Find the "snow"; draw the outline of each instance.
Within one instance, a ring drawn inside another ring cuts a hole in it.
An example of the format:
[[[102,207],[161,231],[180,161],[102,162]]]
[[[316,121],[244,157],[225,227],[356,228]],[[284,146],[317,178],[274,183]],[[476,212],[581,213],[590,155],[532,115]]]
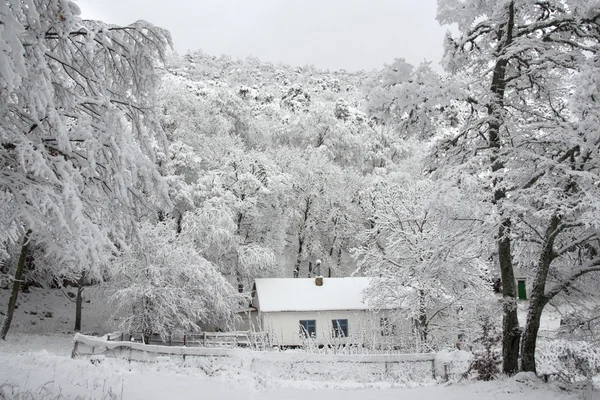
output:
[[[171,359],[162,359],[152,363],[128,362],[122,359],[95,357],[93,364],[88,358],[71,359],[69,355],[71,350],[69,335],[49,336],[24,334],[14,336],[0,345],[0,395],[9,391],[30,393],[32,398],[81,398],[121,398],[126,400],[137,399],[191,399],[204,398],[273,400],[277,399],[344,400],[382,399],[451,400],[478,400],[483,399],[506,400],[600,400],[599,392],[557,388],[552,385],[544,384],[538,378],[518,375],[514,378],[506,378],[493,382],[463,382],[451,385],[441,384],[411,388],[383,382],[366,384],[347,382],[296,381],[293,376],[282,379],[245,368],[229,366],[198,368]]]
[[[256,279],[255,283],[259,309],[262,312],[299,311],[353,310],[364,310],[372,308],[364,297],[364,290],[368,287],[370,278],[362,277],[347,277],[345,278],[323,278],[323,286],[316,286],[314,278],[295,278]]]
[[[543,310],[540,321],[540,329],[542,336],[544,332],[556,332],[560,328],[561,316],[562,310],[558,307],[551,307],[547,306]],[[521,327],[525,326],[529,304],[529,300],[520,300],[518,303],[518,311],[517,309],[519,324]]]
[[[436,359],[435,364],[436,372],[436,376],[444,376],[447,374],[452,378],[457,378],[456,374],[465,374],[468,370],[473,356],[471,352],[459,350],[450,351],[446,350],[443,350],[436,353]]]
[[[31,288],[31,294],[20,294],[20,304],[14,321],[16,329],[10,331],[6,341],[0,341],[0,398],[12,399],[19,393],[25,398],[78,398],[166,399],[194,399],[199,397],[224,399],[309,400],[365,399],[476,400],[485,399],[506,400],[600,400],[600,394],[589,389],[574,389],[569,386],[542,383],[539,379],[521,374],[511,379],[505,378],[495,382],[480,382],[460,381],[458,374],[467,367],[470,353],[458,351],[436,353],[437,374],[442,376],[443,363],[449,364],[450,384],[432,380],[429,374],[425,380],[415,371],[422,366],[424,371],[430,373],[431,364],[427,362],[409,364],[408,371],[397,379],[385,381],[373,379],[379,355],[363,355],[364,359],[373,363],[348,363],[343,355],[313,354],[302,352],[258,352],[240,349],[231,350],[220,349],[226,357],[187,357],[185,363],[180,355],[146,356],[144,362],[132,361],[108,353],[71,359],[74,335],[65,333],[47,335],[26,333],[30,330],[61,332],[71,330],[74,316],[73,304],[58,290]],[[92,301],[84,305],[84,324],[88,330],[106,323],[106,311],[101,312],[103,294],[101,290],[86,290],[85,295]],[[79,339],[89,340],[89,344],[103,346],[104,342],[81,335]],[[41,316],[49,311],[55,315],[51,318]],[[0,289],[0,297],[4,297],[8,291]]]
[[[17,304],[8,337],[22,332],[33,333],[55,333],[70,332],[74,329],[75,313],[75,303],[64,294],[61,290],[30,287],[30,293],[19,292]],[[86,288],[83,293],[84,302],[82,306],[82,331],[101,333],[108,332],[119,324],[114,318],[107,302],[107,295],[102,287],[95,286]],[[0,289],[0,319],[4,317],[5,308],[10,295],[10,290]],[[67,288],[64,293],[70,292],[73,297],[76,293],[77,288]]]

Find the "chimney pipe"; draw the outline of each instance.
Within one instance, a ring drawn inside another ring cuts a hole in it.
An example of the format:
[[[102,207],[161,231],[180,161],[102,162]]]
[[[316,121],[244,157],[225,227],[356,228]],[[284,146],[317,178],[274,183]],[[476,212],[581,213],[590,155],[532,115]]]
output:
[[[319,259],[317,260],[316,261],[316,272],[315,285],[318,286],[322,286],[323,284],[323,278],[321,275],[321,260]]]

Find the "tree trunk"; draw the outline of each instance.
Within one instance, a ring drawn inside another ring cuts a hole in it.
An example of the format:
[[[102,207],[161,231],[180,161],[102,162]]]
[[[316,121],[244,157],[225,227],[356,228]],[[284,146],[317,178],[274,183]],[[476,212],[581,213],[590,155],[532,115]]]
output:
[[[177,234],[181,234],[182,230],[182,225],[183,215],[182,213],[178,213],[176,220],[176,232]]]
[[[427,344],[428,338],[428,322],[427,311],[425,301],[425,293],[423,289],[419,289],[419,315],[417,323],[420,345],[419,352],[423,351],[423,344]]]
[[[311,196],[304,200],[305,204],[304,208],[301,210],[303,217],[302,222],[299,228],[298,233],[298,247],[296,259],[294,267],[294,278],[298,278],[300,273],[300,266],[302,261],[304,248],[304,241],[306,237],[306,233],[305,231],[307,224],[308,218],[310,214],[312,202]]]
[[[301,261],[302,261],[303,251],[303,247],[304,241],[301,234],[299,234],[298,237],[298,248],[297,255],[295,263],[294,272],[294,278],[298,278],[299,277]]]
[[[76,313],[74,331],[77,332],[81,331],[82,306],[83,300],[82,294],[84,289],[85,272],[82,272],[81,276],[78,282],[78,289],[76,299]]]
[[[521,371],[527,371],[536,372],[535,355],[537,337],[540,325],[541,314],[548,300],[545,294],[545,287],[550,266],[555,257],[554,252],[554,241],[558,232],[560,217],[555,215],[551,219],[545,234],[545,241],[537,267],[535,279],[531,291],[527,319],[521,347]]]
[[[12,290],[8,305],[7,312],[0,331],[0,336],[2,340],[5,340],[11,324],[18,296],[18,293],[22,282],[24,267],[25,269],[26,260],[29,250],[29,239],[31,234],[31,230],[28,230],[24,237],[20,255],[19,258],[18,263],[13,282]]]
[[[510,233],[511,229],[511,218],[504,218],[500,224],[498,236],[498,253],[503,289],[503,336],[502,340],[503,370],[505,374],[512,375],[518,371],[519,344],[521,335],[517,315],[516,295],[514,273],[512,261]],[[495,63],[490,90],[494,96],[488,107],[489,122],[488,139],[490,147],[495,151],[491,159],[492,165],[492,172],[500,171],[504,167],[504,163],[498,154],[501,147],[500,129],[504,122],[504,97],[506,86],[505,75],[509,60],[499,57],[513,41],[514,17],[514,1],[510,1],[507,8],[507,21],[505,26],[498,31],[498,45],[496,51],[498,58]],[[496,177],[494,181],[493,203],[499,207],[502,200],[506,198],[506,192],[499,184],[502,178]],[[502,213],[501,206],[498,211]]]
[[[243,293],[244,291],[244,287],[243,278],[239,272],[236,273],[236,277],[238,288],[238,293]]]
[[[518,370],[519,346],[521,334],[517,314],[516,291],[514,273],[512,262],[510,234],[511,223],[508,218],[502,222],[499,231],[498,247],[499,251],[499,261],[502,281],[503,301],[503,334],[502,339],[503,373],[510,375],[515,374]]]
[[[525,330],[524,331],[521,347],[521,371],[527,371],[536,372],[535,356],[537,337],[540,325],[541,316],[545,303],[542,299],[535,299],[532,297],[529,306]]]
[[[142,317],[140,333],[141,333],[142,341],[145,344],[149,344],[149,340],[152,333],[152,328],[151,330],[152,324],[151,315],[153,311],[151,308],[151,303],[148,296],[144,295],[142,299],[142,313],[143,313]]]

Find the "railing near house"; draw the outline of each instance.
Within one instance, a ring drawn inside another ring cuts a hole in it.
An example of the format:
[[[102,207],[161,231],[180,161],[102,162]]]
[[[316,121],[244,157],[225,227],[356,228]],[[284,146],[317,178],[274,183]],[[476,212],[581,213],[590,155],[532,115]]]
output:
[[[263,349],[270,346],[269,335],[265,332],[238,331],[232,332],[210,332],[192,333],[176,336],[170,336],[163,339],[160,335],[156,334],[151,335],[147,344],[152,345],[197,347],[224,348],[247,347],[253,349]],[[131,335],[126,333],[119,332],[106,335],[108,341],[124,341],[143,342],[141,336],[137,335]]]

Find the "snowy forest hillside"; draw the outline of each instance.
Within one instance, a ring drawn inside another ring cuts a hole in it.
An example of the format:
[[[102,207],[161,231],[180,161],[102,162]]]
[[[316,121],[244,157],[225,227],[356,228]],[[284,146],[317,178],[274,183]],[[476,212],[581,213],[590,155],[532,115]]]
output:
[[[110,296],[109,310],[121,316],[121,329],[144,336],[196,331],[208,326],[232,331],[239,310],[247,306],[254,279],[273,277],[313,277],[318,259],[325,277],[367,276],[376,278],[366,294],[376,305],[397,304],[396,320],[411,325],[419,352],[458,346],[483,349],[509,374],[536,370],[536,346],[544,308],[570,306],[562,334],[598,344],[600,267],[600,4],[588,1],[439,1],[438,22],[458,26],[457,35],[445,38],[444,75],[437,74],[427,62],[414,67],[399,57],[375,72],[330,71],[213,56],[200,52],[173,54],[168,32],[142,21],[123,28],[80,19],[78,6],[65,0],[23,2],[12,0],[0,6],[3,17],[0,45],[0,268],[3,290],[11,290],[0,336],[7,337],[19,291],[32,285],[75,288],[79,322],[85,287],[99,285]],[[528,280],[528,302],[517,304],[517,279]],[[519,324],[518,310],[528,316]]]
[[[160,166],[169,183],[175,208],[172,214],[177,221],[177,230],[181,231],[186,222],[185,213],[220,213],[231,225],[230,236],[221,239],[237,245],[206,249],[203,255],[212,261],[226,257],[228,266],[221,272],[246,286],[256,277],[292,277],[295,271],[301,276],[310,276],[315,260],[322,259],[328,276],[349,276],[357,266],[350,254],[351,249],[359,246],[356,235],[365,230],[371,216],[377,184],[403,180],[420,174],[420,160],[428,145],[400,132],[395,124],[383,124],[380,120],[392,121],[390,108],[383,96],[385,89],[380,82],[384,75],[400,68],[405,70],[397,83],[410,79],[411,66],[399,60],[385,71],[367,73],[325,72],[309,67],[299,68],[261,63],[255,59],[236,61],[197,53],[172,57],[167,64],[159,91],[160,119],[170,146]],[[431,75],[439,80],[427,66],[423,66]],[[375,99],[368,103],[369,94]]]

